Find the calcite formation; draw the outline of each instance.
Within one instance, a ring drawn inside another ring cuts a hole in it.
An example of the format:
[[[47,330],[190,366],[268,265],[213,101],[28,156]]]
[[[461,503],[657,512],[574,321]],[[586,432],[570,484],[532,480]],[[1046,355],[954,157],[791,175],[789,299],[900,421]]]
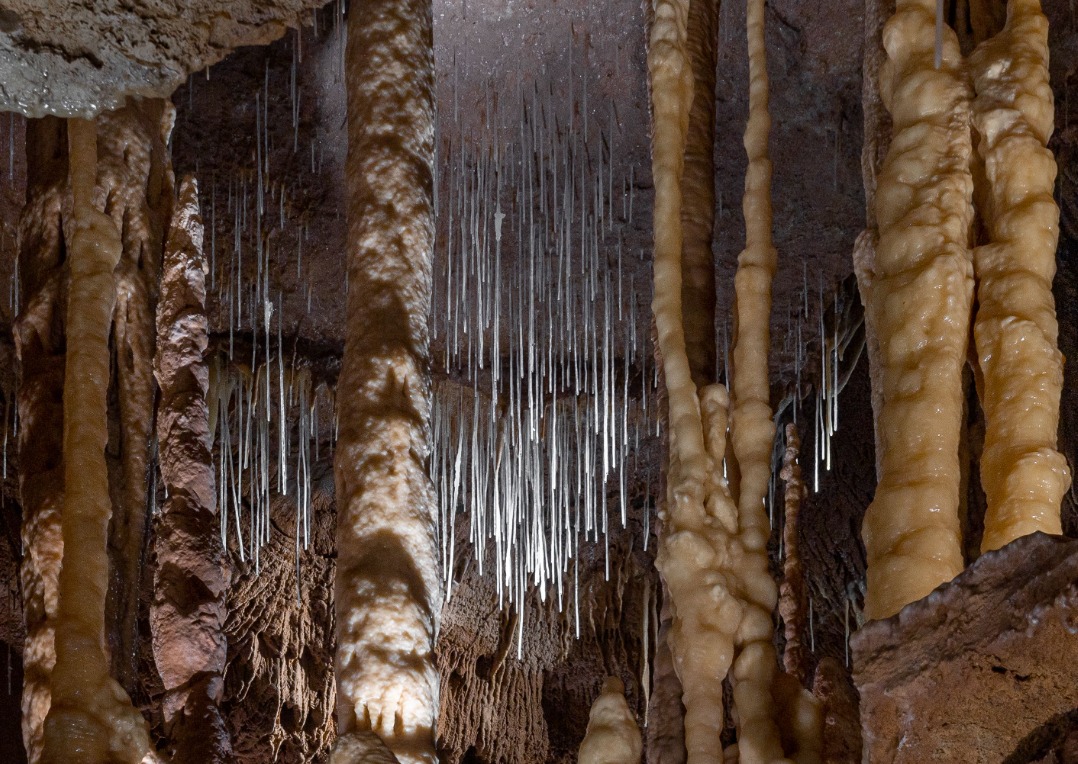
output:
[[[335,586],[337,622],[336,673],[339,735],[373,730],[403,764],[434,763],[437,759],[434,743],[439,687],[433,652],[442,595],[438,564],[438,525],[433,486],[426,469],[431,411],[428,326],[434,235],[433,213],[434,103],[433,21],[430,0],[378,0],[355,5],[348,21],[347,75],[349,132],[346,171],[349,192],[348,325],[337,397],[340,429],[335,456],[338,556]]]
[[[615,677],[608,677],[604,682],[601,692],[592,705],[587,732],[579,752],[579,764],[639,764],[643,748],[641,735],[634,716],[625,700],[623,683]]]

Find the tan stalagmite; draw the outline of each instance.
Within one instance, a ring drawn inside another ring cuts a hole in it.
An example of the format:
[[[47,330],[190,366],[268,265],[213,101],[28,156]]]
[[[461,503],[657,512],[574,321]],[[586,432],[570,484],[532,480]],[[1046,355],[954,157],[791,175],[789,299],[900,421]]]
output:
[[[93,198],[96,175],[96,130],[93,122],[68,121],[70,178],[73,200],[73,214],[67,239],[71,273],[67,318],[67,347],[64,395],[64,448],[65,493],[61,523],[64,546],[56,624],[56,662],[51,679],[52,704],[45,723],[43,761],[52,763],[69,762],[75,754],[80,762],[139,762],[150,749],[146,723],[118,684],[110,676],[104,641],[105,600],[108,577],[107,534],[111,511],[104,452],[107,439],[107,392],[110,375],[109,337],[115,294],[113,270],[121,254],[120,234],[110,218],[95,207]]]
[[[676,670],[682,682],[685,711],[685,743],[689,764],[719,764],[724,760],[720,738],[724,718],[722,682],[733,658],[733,633],[740,618],[740,607],[723,567],[730,555],[728,545],[736,528],[733,503],[719,484],[721,458],[725,450],[725,389],[713,387],[713,397],[704,397],[711,415],[708,433],[714,437],[705,447],[705,428],[686,350],[682,307],[682,172],[693,80],[686,44],[688,0],[660,0],[655,4],[648,54],[653,120],[652,158],[655,189],[654,230],[654,288],[653,311],[667,395],[669,454],[667,502],[656,562],[664,578],[673,603],[674,615],[670,639]]]
[[[980,477],[987,501],[982,551],[993,550],[1034,531],[1061,534],[1060,503],[1071,482],[1066,460],[1056,447],[1064,359],[1057,346],[1058,328],[1052,291],[1060,213],[1053,197],[1057,169],[1053,154],[1046,147],[1055,123],[1048,67],[1048,23],[1037,0],[1010,0],[1006,30],[977,49],[970,61],[976,94],[972,117],[979,137],[977,151],[984,163],[986,189],[978,197],[989,242],[974,249],[978,307],[973,328],[979,366],[983,376],[982,395],[986,426]]]
[[[578,758],[579,764],[640,764],[643,748],[642,737],[635,718],[624,697],[624,685],[618,678],[606,677],[600,693],[593,703],[590,712],[586,735],[580,746]]]
[[[888,59],[881,68],[881,93],[893,119],[893,139],[879,176],[875,202],[879,239],[870,260],[857,268],[862,298],[878,344],[878,422],[879,485],[861,528],[868,559],[865,613],[868,618],[886,618],[955,576],[962,568],[958,510],[960,473],[958,451],[962,411],[962,369],[966,359],[973,285],[969,232],[973,218],[969,86],[964,78],[957,38],[948,27],[943,37],[941,69],[935,69],[935,0],[900,0],[883,33]]]
[[[784,759],[776,718],[776,709],[772,689],[779,671],[773,640],[774,625],[772,615],[777,602],[777,585],[769,570],[766,544],[771,531],[764,503],[771,475],[771,456],[775,430],[770,403],[769,371],[771,286],[778,258],[772,242],[771,176],[772,168],[769,153],[770,118],[763,0],[750,0],[747,5],[747,32],[749,67],[749,114],[743,141],[748,158],[743,205],[747,243],[739,258],[735,281],[734,339],[732,354],[732,408],[730,437],[739,474],[737,505],[738,540],[743,554],[736,572],[745,611],[736,635],[736,655],[731,674],[738,732],[739,759],[743,762],[772,762]]]
[[[335,589],[338,641],[336,659],[338,730],[346,738],[352,731],[373,730],[402,763],[436,761],[433,733],[438,705],[438,676],[432,653],[442,599],[433,488],[426,473],[431,405],[428,328],[433,246],[433,180],[434,132],[432,6],[429,0],[374,0],[350,6],[347,40],[348,151],[346,169],[348,196],[348,307],[343,366],[338,387],[339,434],[335,456],[338,555]]]

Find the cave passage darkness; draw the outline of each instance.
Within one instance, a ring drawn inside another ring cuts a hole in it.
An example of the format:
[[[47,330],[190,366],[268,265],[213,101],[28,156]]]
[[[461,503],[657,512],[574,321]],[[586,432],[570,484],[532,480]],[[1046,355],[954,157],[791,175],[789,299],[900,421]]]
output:
[[[596,3],[531,0],[5,0],[0,3],[0,324],[3,453],[0,471],[0,762],[374,762],[647,764],[925,762],[1078,764],[1078,504],[1071,479],[1078,455],[1078,129],[1069,114],[1078,56],[1078,20],[1070,0],[606,0]]]

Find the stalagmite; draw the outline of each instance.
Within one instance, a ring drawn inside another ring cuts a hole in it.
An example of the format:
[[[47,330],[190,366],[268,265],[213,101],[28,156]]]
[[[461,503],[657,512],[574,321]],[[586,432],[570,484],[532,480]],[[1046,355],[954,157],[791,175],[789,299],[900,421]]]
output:
[[[204,358],[208,343],[208,323],[205,311],[205,260],[196,182],[188,177],[181,184],[165,249],[157,325],[157,348],[154,367],[160,390],[157,423],[160,471],[166,498],[156,525],[156,571],[150,616],[155,662],[165,690],[163,705],[165,729],[169,732],[176,762],[226,763],[232,759],[229,734],[218,707],[222,695],[227,644],[222,629],[225,616],[225,595],[230,579],[221,544],[209,430],[208,368]]]
[[[1053,196],[1057,163],[1046,147],[1054,126],[1054,108],[1048,68],[1048,23],[1037,0],[1010,0],[1006,30],[975,51],[971,61],[976,96],[973,103],[973,122],[980,139],[976,150],[984,163],[986,190],[979,198],[989,242],[973,250],[978,304],[974,327],[977,356],[983,379],[982,398],[986,427],[980,477],[987,501],[982,551],[997,549],[1020,536],[1037,531],[1061,534],[1060,506],[1071,480],[1066,460],[1056,447],[1064,361],[1057,347],[1058,328],[1052,291],[1060,215]]]
[[[45,722],[43,761],[51,763],[68,762],[76,753],[81,762],[139,762],[150,749],[146,723],[110,674],[105,648],[105,602],[108,579],[107,536],[111,508],[104,451],[107,440],[107,391],[110,374],[108,343],[115,297],[113,270],[122,252],[120,233],[109,217],[95,208],[93,198],[97,167],[96,130],[94,123],[71,119],[68,123],[69,143],[69,171],[73,200],[73,215],[67,240],[71,274],[67,316],[67,347],[64,395],[64,457],[65,491],[61,525],[64,543],[56,624],[56,662],[51,678],[52,704]]]
[[[722,566],[729,554],[727,546],[736,528],[735,508],[720,479],[726,427],[725,389],[714,385],[707,390],[708,435],[712,437],[705,448],[705,426],[686,351],[682,311],[682,168],[693,84],[685,37],[688,9],[687,0],[661,0],[655,4],[648,55],[652,102],[653,132],[652,154],[655,189],[654,230],[654,319],[667,394],[667,428],[669,444],[667,503],[656,563],[665,579],[675,611],[670,640],[675,663],[683,688],[686,748],[690,764],[722,763],[723,678],[733,660],[733,638],[741,609]]]
[[[881,69],[881,92],[893,119],[894,137],[878,179],[875,209],[880,238],[868,261],[857,270],[868,323],[878,349],[876,377],[879,484],[862,529],[868,560],[865,613],[868,618],[886,617],[950,579],[962,569],[958,513],[960,476],[958,446],[962,409],[961,374],[966,355],[972,293],[972,266],[968,237],[973,215],[969,92],[955,35],[948,28],[942,40],[942,67],[935,69],[935,4],[930,0],[901,0],[883,33],[889,59]]]
[[[744,763],[783,760],[772,689],[779,669],[772,639],[774,628],[772,616],[777,600],[777,587],[769,569],[767,549],[770,527],[764,503],[772,473],[772,447],[775,429],[771,414],[768,357],[770,345],[771,284],[778,258],[772,242],[771,165],[768,144],[770,133],[769,94],[765,33],[765,6],[763,0],[750,0],[746,8],[749,67],[749,115],[743,140],[748,158],[743,205],[747,243],[739,258],[735,281],[734,337],[731,388],[733,404],[730,437],[739,474],[737,501],[738,540],[743,553],[736,572],[745,609],[736,637],[737,652],[731,674],[738,732],[739,757]]]
[[[616,678],[607,676],[599,695],[592,704],[586,735],[580,746],[578,760],[579,764],[640,764],[643,749],[641,733],[624,697],[624,684]]]
[[[23,556],[20,572],[26,633],[23,656],[22,730],[29,763],[36,764],[41,758],[43,726],[50,704],[49,678],[55,662],[54,623],[57,613],[58,579],[63,548],[60,519],[63,496],[63,459],[64,312],[62,298],[65,277],[61,208],[67,186],[66,133],[63,120],[48,118],[27,123],[28,192],[26,205],[21,215],[19,235],[20,302],[22,309],[13,325],[19,376],[17,397],[19,421],[19,491],[23,514],[22,535]]]
[[[335,458],[338,560],[336,572],[338,728],[345,741],[353,731],[374,730],[402,762],[436,762],[433,733],[438,702],[438,676],[431,653],[442,599],[437,542],[437,509],[426,467],[431,410],[428,335],[433,239],[433,68],[432,9],[429,0],[373,0],[350,8],[347,38],[348,150],[346,177],[349,196],[348,307],[344,359],[338,389],[339,433]]]

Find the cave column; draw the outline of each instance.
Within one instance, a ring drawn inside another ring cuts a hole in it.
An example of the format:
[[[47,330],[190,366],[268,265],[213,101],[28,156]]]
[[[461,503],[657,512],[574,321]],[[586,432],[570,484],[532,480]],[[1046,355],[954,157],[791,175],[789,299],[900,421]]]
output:
[[[338,756],[343,756],[349,738],[368,729],[377,733],[402,762],[436,762],[433,734],[438,704],[438,674],[432,652],[442,597],[437,548],[437,518],[432,485],[426,473],[431,409],[428,330],[434,233],[433,200],[434,104],[433,18],[430,0],[374,0],[354,5],[349,13],[347,50],[348,136],[346,175],[348,198],[348,302],[344,358],[338,389],[339,434],[335,457],[338,553],[335,592],[337,619]]]
[[[976,96],[973,102],[973,123],[980,138],[976,147],[984,168],[979,210],[990,240],[974,250],[978,308],[973,327],[986,424],[980,479],[987,501],[982,552],[997,549],[1024,535],[1037,531],[1061,535],[1061,502],[1072,481],[1066,459],[1057,448],[1060,399],[1063,382],[1063,357],[1058,348],[1058,327],[1052,290],[1058,241],[1059,211],[1053,196],[1058,167],[1047,143],[1054,127],[1053,97],[1049,79],[1048,21],[1037,0],[1011,0],[1006,30],[977,49],[970,61]]]
[[[107,394],[110,375],[109,339],[116,291],[113,272],[122,254],[121,233],[109,217],[95,208],[93,199],[97,175],[97,129],[92,121],[68,120],[69,172],[73,200],[68,252],[71,273],[66,326],[68,342],[65,364],[63,446],[65,489],[61,519],[63,550],[55,631],[56,662],[51,677],[52,703],[45,721],[43,761],[68,762],[76,751],[80,762],[139,762],[150,748],[146,724],[121,687],[110,676],[105,644],[105,604],[108,579],[107,535],[112,509],[105,456],[108,435]]]
[[[720,1],[716,0],[689,0],[685,46],[692,72],[693,85],[684,150],[684,160],[681,180],[682,200],[681,217],[682,239],[682,296],[686,353],[694,382],[699,389],[715,381],[716,361],[715,309],[716,305],[715,263],[712,247],[715,211],[714,151],[715,129],[715,87]],[[681,683],[674,667],[670,644],[670,632],[674,615],[670,592],[664,579],[662,585],[663,598],[655,657],[654,686],[649,709],[648,748],[656,764],[683,764],[686,758]]]
[[[881,37],[888,59],[880,64],[880,93],[893,121],[893,138],[878,176],[873,203],[879,241],[862,237],[855,263],[868,331],[877,442],[878,485],[861,530],[868,560],[865,612],[868,618],[886,618],[955,576],[963,568],[959,522],[960,468],[958,453],[963,411],[962,374],[966,359],[973,292],[973,266],[968,237],[973,218],[970,121],[970,91],[955,33],[946,27],[941,39],[941,66],[935,68],[936,4],[930,0],[900,0]]]

